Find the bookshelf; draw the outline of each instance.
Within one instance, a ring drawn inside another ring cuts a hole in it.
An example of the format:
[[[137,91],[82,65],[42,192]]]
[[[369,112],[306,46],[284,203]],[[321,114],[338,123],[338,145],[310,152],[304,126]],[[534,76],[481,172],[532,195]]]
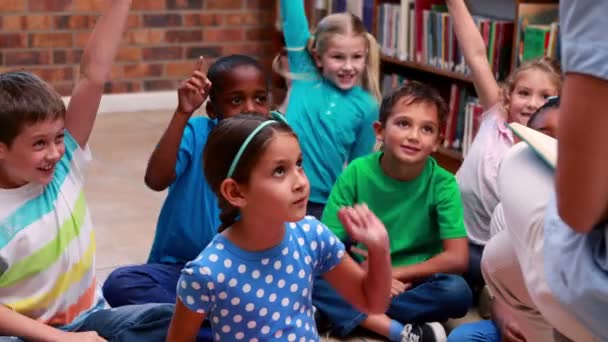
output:
[[[457,115],[462,115],[464,101],[468,105],[475,93],[473,82],[455,41],[446,42],[445,37],[453,37],[453,32],[445,28],[451,25],[449,17],[441,7],[446,1],[438,0],[305,0],[306,8],[311,28],[324,15],[335,10],[348,11],[361,16],[377,39],[383,50],[381,61],[383,74],[398,75],[400,81],[403,78],[429,83],[436,87],[449,105],[454,102],[450,100],[456,94],[461,97]],[[524,43],[522,36],[528,25],[546,25],[557,20],[558,0],[466,0],[473,15],[480,15],[476,20],[488,47],[488,55],[497,78],[502,79],[521,62],[522,56],[520,50]],[[457,143],[447,142],[433,155],[439,164],[453,173],[460,167],[465,149],[465,138],[461,138]],[[387,15],[387,9],[393,5],[393,11],[401,11],[400,16],[405,17],[404,13],[409,13],[408,30],[416,33],[405,38],[410,41],[406,51],[401,42],[392,41],[392,48],[386,49],[387,35],[396,36],[407,25],[396,21],[395,13]],[[421,38],[415,34],[429,34],[436,23],[440,29],[434,28],[436,36],[429,38]],[[392,18],[393,28],[388,30],[383,24],[388,17]],[[411,4],[407,9],[401,4],[406,1]],[[553,51],[559,51],[559,46],[553,46]],[[482,13],[476,12],[476,8],[483,8]],[[466,141],[470,143],[473,137],[469,137]],[[421,44],[425,51],[420,52]],[[424,30],[417,26],[424,25]],[[472,130],[464,131],[474,134]],[[459,93],[453,92],[456,87]]]

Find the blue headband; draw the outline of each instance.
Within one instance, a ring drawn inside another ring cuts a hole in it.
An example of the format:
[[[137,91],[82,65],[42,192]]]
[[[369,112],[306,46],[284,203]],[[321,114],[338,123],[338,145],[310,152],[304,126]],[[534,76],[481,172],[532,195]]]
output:
[[[287,125],[288,123],[284,116],[279,113],[275,111],[271,111],[270,115],[271,119],[263,122],[252,131],[242,144],[234,158],[228,171],[227,178],[231,178],[233,175],[237,165],[241,158],[244,152],[251,141],[263,128],[269,125],[277,123],[283,123]]]

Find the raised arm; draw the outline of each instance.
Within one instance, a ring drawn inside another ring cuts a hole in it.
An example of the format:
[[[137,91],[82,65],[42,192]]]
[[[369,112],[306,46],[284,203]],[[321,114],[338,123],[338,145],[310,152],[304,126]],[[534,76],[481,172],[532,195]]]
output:
[[[72,94],[65,118],[65,126],[82,148],[86,145],[90,136],[103,92],[104,83],[108,80],[112,65],[125,29],[129,11],[131,4],[131,0],[106,0],[106,10],[98,20],[85,48],[80,65],[80,75]]]
[[[152,154],[148,163],[145,176],[145,183],[151,189],[157,191],[161,191],[167,188],[174,180],[176,176],[176,166],[185,129],[187,125],[188,121],[195,110],[200,107],[208,96],[211,85],[210,81],[206,77],[206,67],[202,57],[198,61],[191,78],[183,82],[178,89],[178,106],[169,125]]]
[[[286,46],[288,49],[305,47],[310,35],[310,31],[304,8],[304,0],[281,0],[280,5],[281,5],[282,27],[284,37]]]
[[[464,0],[447,0],[448,9],[453,21],[454,30],[458,40],[458,43],[467,63],[471,70],[475,88],[477,92],[480,102],[486,111],[500,101],[500,89],[494,76],[487,58],[487,53],[485,44],[481,35],[466,5]]]
[[[353,208],[344,208],[340,210],[339,215],[343,225],[351,238],[364,244],[368,249],[367,269],[365,270],[346,254],[338,265],[324,274],[324,278],[352,305],[364,312],[372,314],[386,313],[390,299],[392,279],[391,274],[391,264],[388,234],[382,222],[364,205],[358,205]]]

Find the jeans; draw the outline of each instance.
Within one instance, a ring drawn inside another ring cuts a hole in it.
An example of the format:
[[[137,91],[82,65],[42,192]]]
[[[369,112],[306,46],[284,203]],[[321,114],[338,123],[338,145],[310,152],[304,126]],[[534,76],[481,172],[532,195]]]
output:
[[[121,307],[125,305],[153,303],[175,303],[177,283],[184,265],[164,264],[144,264],[122,267],[117,269],[112,272],[104,283],[103,288],[103,294],[107,302],[113,307]],[[212,341],[212,335],[208,320],[206,320],[198,333],[197,341]]]
[[[481,269],[481,259],[483,252],[485,246],[477,245],[470,242],[468,243],[469,249],[469,260],[467,272],[463,276],[466,281],[474,293],[478,293],[482,289],[485,284],[482,274]]]
[[[100,310],[92,313],[87,317],[79,327],[75,328],[72,332],[78,332],[95,331],[102,337],[107,340],[112,342],[116,342],[147,341],[145,342],[165,341],[168,330],[174,309],[174,304],[147,304],[143,305],[135,305],[125,306],[118,308]],[[14,337],[0,337],[0,341],[22,341],[21,339]]]
[[[411,289],[392,299],[388,310],[386,314],[393,319],[403,324],[419,322],[425,322],[444,321],[450,318],[459,318],[465,315],[472,304],[472,296],[471,291],[462,277],[456,275],[436,274],[417,284]],[[367,315],[356,310],[337,293],[330,284],[319,276],[315,281],[313,291],[313,305],[329,320],[332,332],[339,336],[344,336],[349,334],[366,319]]]
[[[501,337],[500,331],[492,320],[484,320],[480,321],[463,324],[454,329],[448,336],[448,342],[501,342]]]

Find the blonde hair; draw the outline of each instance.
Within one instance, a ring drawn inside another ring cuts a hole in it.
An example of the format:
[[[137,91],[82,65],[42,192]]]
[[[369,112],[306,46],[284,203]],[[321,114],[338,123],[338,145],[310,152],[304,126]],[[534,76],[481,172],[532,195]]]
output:
[[[503,107],[508,114],[510,110],[511,95],[523,73],[530,70],[538,70],[546,73],[551,79],[558,92],[561,90],[562,83],[561,68],[558,61],[547,57],[542,57],[540,58],[527,61],[510,73],[502,85],[501,90],[501,98]]]
[[[312,57],[315,53],[322,54],[328,49],[329,41],[334,34],[352,35],[361,36],[365,38],[367,45],[367,54],[365,71],[362,78],[362,85],[365,90],[370,92],[379,102],[382,98],[379,81],[380,73],[380,52],[378,44],[373,35],[368,32],[360,18],[350,13],[335,13],[324,17],[317,25],[315,33],[311,35],[305,48]],[[305,76],[293,74],[281,69],[279,65],[280,54],[273,60],[273,69],[284,77],[295,79],[308,78]]]

